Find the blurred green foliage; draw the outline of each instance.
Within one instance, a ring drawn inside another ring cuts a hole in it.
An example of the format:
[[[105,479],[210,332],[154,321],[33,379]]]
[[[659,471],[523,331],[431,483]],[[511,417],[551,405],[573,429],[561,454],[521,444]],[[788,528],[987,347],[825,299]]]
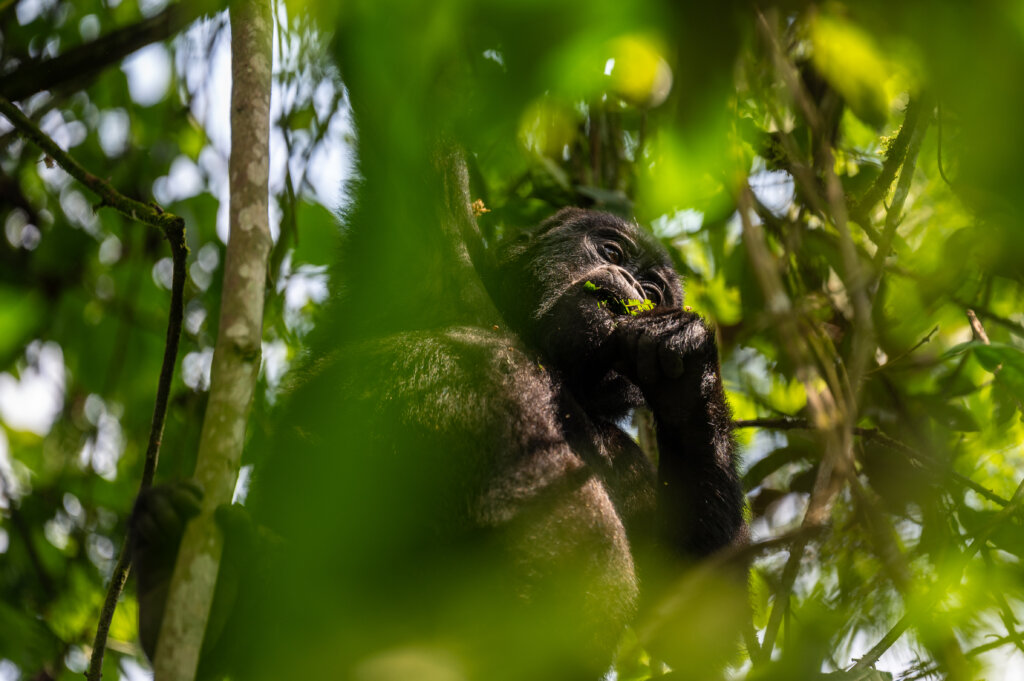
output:
[[[636,218],[663,239],[687,280],[687,303],[719,326],[724,370],[743,448],[755,546],[748,618],[715,618],[729,587],[688,577],[669,621],[638,623],[619,651],[618,679],[645,679],[666,669],[648,649],[668,650],[669,663],[716,648],[738,627],[744,645],[725,674],[748,679],[1019,678],[1024,671],[1024,547],[1018,486],[1024,475],[1024,280],[1020,155],[1024,147],[1024,3],[939,1],[779,4],[516,0],[309,2],[278,5],[272,184],[276,245],[271,264],[261,396],[250,430],[264,429],[286,367],[301,351],[326,293],[326,267],[335,262],[336,211],[358,191],[375,232],[342,260],[394,283],[375,295],[400,300],[431,275],[407,268],[422,245],[415,225],[434,198],[421,178],[436,139],[451,135],[468,150],[473,191],[491,209],[478,220],[489,244],[568,205],[595,206]],[[72,678],[83,671],[107,577],[123,539],[141,467],[164,337],[171,260],[159,234],[107,210],[0,121],[0,604],[0,678]],[[19,73],[128,27],[146,46],[126,60],[108,45],[67,78],[36,77],[41,89],[16,98],[24,111],[87,168],[133,198],[155,202],[186,219],[190,252],[185,328],[158,476],[189,476],[203,413],[219,298],[226,194],[226,19],[207,3],[184,3],[182,24],[156,23],[167,3],[137,0],[10,0],[0,3],[0,93],[10,93]],[[104,678],[131,678],[143,660],[136,642],[130,589],[114,621]]]

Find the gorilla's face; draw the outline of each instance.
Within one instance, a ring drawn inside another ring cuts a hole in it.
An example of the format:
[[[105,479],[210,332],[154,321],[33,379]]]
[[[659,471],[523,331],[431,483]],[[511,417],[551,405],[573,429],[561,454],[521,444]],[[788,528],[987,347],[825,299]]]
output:
[[[619,301],[648,299],[657,306],[678,309],[684,300],[679,278],[658,241],[635,225],[608,214],[569,208],[559,212],[535,230],[501,250],[499,268],[502,309],[518,332],[577,387],[598,389],[605,395],[620,391],[621,405],[609,405],[612,411],[638,404],[639,396],[615,370],[615,351],[609,342],[618,322],[629,313]]]

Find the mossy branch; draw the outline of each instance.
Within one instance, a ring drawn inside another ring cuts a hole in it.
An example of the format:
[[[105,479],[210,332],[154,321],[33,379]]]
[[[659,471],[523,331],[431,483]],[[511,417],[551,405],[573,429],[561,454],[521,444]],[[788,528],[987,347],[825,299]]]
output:
[[[861,225],[870,225],[871,221],[868,214],[871,210],[887,193],[905,159],[923,109],[922,103],[916,99],[912,99],[907,105],[904,116],[904,121],[893,143],[889,148],[881,172],[872,185],[850,210],[851,217]]]
[[[173,266],[171,294],[164,354],[157,389],[143,472],[140,484],[140,491],[150,487],[155,474],[168,406],[170,389],[177,357],[184,312],[183,297],[188,249],[185,243],[184,219],[125,196],[116,191],[110,183],[89,172],[45,134],[7,99],[0,97],[0,110],[23,136],[38,147],[68,173],[100,197],[102,206],[109,206],[135,221],[146,223],[160,228],[170,244]],[[123,545],[109,583],[100,615],[86,678],[90,681],[99,681],[109,629],[117,603],[130,570],[130,554],[127,538]]]

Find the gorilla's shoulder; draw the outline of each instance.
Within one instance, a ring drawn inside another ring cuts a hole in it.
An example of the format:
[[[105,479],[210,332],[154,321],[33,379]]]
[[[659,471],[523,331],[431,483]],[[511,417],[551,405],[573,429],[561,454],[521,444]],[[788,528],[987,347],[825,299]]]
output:
[[[451,424],[470,424],[484,420],[504,421],[518,413],[543,414],[554,400],[555,384],[550,374],[514,334],[501,328],[474,326],[452,326],[438,329],[410,331],[343,344],[310,364],[304,381],[316,392],[314,385],[327,387],[342,400],[341,408],[397,409],[404,413],[404,420],[451,418]]]

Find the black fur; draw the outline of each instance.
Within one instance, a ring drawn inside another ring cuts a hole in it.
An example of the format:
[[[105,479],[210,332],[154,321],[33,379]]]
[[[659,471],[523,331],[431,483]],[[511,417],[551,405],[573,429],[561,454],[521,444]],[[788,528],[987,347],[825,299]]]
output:
[[[486,324],[454,325],[354,338],[332,352],[293,396],[253,484],[250,510],[284,544],[246,577],[219,648],[231,667],[256,677],[415,678],[438,666],[469,679],[596,679],[607,669],[622,631],[638,609],[642,562],[653,556],[695,559],[744,538],[741,495],[713,332],[695,314],[684,311],[681,283],[659,244],[635,225],[602,213],[567,208],[533,231],[501,248],[483,280],[501,312]],[[648,406],[655,416],[660,456],[656,469],[617,424],[637,406]],[[615,299],[658,299],[659,308],[638,315],[616,314]],[[143,621],[157,617],[163,604],[142,599]],[[135,527],[150,522],[137,512]]]

